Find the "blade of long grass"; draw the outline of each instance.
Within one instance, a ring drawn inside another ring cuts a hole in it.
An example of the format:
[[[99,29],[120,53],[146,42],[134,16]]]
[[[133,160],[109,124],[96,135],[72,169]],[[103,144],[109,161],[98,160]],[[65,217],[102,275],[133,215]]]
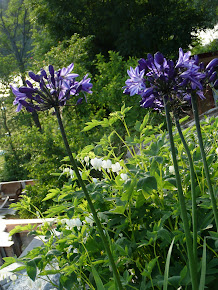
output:
[[[92,267],[92,272],[96,283],[97,289],[98,290],[105,290],[103,283],[98,273],[94,267],[93,265]]]
[[[206,238],[204,238],[203,250],[202,259],[201,272],[201,276],[200,281],[199,290],[204,290],[205,286],[206,270]]]
[[[167,290],[168,281],[169,269],[171,255],[173,247],[174,241],[174,239],[173,239],[169,248],[166,261],[164,276],[163,290]]]

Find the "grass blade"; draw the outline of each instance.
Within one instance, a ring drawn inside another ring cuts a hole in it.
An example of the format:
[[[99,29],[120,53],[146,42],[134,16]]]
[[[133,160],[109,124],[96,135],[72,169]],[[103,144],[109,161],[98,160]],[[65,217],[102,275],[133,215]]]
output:
[[[169,269],[171,255],[173,247],[174,241],[174,239],[173,239],[169,248],[166,261],[164,276],[163,290],[167,290],[168,281]]]

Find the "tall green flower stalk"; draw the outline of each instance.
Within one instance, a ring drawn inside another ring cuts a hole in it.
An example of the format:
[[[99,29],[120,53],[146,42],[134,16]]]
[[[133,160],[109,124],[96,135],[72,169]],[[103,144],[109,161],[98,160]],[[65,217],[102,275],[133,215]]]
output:
[[[60,114],[59,107],[55,107],[55,111],[58,121],[60,129],[65,146],[68,155],[70,159],[71,164],[74,170],[78,180],[79,184],[81,187],[84,193],[91,211],[93,215],[94,220],[96,224],[101,238],[106,251],[111,265],[116,283],[118,287],[118,289],[122,290],[123,288],[120,279],[119,274],[110,249],[108,241],[103,231],[103,229],[100,221],[98,217],[95,209],[85,184],[81,177],[75,160],[72,154],[67,138]]]
[[[192,206],[192,217],[193,237],[193,251],[195,262],[196,264],[197,260],[197,214],[196,197],[195,188],[196,184],[195,179],[195,174],[193,162],[191,154],[187,143],[182,132],[178,117],[175,112],[174,114],[175,120],[176,125],[180,138],[182,142],[188,158],[190,173],[191,182],[191,186]]]
[[[49,65],[47,73],[43,68],[39,74],[34,74],[33,72],[29,72],[29,77],[34,81],[34,85],[30,81],[26,81],[27,86],[18,88],[16,87],[12,87],[12,91],[16,97],[14,101],[14,105],[17,105],[17,109],[18,113],[24,106],[28,112],[48,110],[54,108],[58,121],[60,129],[67,153],[80,185],[84,193],[96,224],[111,265],[117,287],[121,290],[123,289],[117,268],[112,255],[108,241],[103,231],[103,229],[85,184],[81,177],[75,160],[70,149],[62,121],[59,108],[60,106],[64,106],[69,99],[77,100],[75,105],[79,105],[83,101],[84,97],[78,97],[82,93],[86,96],[87,93],[92,93],[91,89],[92,85],[87,75],[86,74],[80,82],[76,80],[79,75],[72,72],[74,65],[72,62],[67,68],[63,68],[55,72],[53,65]]]
[[[186,240],[186,242],[189,264],[191,279],[192,286],[192,290],[197,290],[198,288],[197,277],[197,273],[195,260],[193,252],[193,245],[189,226],[187,212],[181,181],[177,160],[175,146],[173,136],[172,128],[172,124],[169,111],[169,104],[166,96],[162,99],[164,99],[164,105],[166,116],[167,125],[169,136],[171,151],[174,166],[176,181],[177,185],[178,195],[181,211],[181,215],[183,223]]]
[[[195,94],[193,93],[191,96],[192,107],[195,121],[196,128],[198,139],[200,149],[203,162],[204,169],[208,187],[209,192],[211,199],[212,207],[215,220],[216,227],[218,233],[218,214],[216,200],[213,190],[212,183],[211,183],[209,171],[205,153],[204,148],[202,136],[201,131],[200,123],[197,105],[197,98]]]

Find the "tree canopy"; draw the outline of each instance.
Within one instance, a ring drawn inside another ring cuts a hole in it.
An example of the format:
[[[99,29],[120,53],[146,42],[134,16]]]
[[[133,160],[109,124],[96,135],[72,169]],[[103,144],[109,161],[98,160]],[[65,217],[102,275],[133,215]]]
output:
[[[202,0],[193,1],[179,0],[121,0],[76,0],[72,1],[64,0],[60,1],[52,0],[26,0],[31,6],[33,18],[44,29],[46,28],[52,38],[57,41],[70,38],[75,32],[83,36],[94,35],[95,52],[106,54],[110,50],[119,51],[124,57],[133,56],[139,57],[149,52],[154,53],[158,50],[167,55],[173,55],[177,52],[179,47],[187,48],[196,38],[195,32],[199,29],[203,29],[213,26],[216,19],[215,0],[206,1]]]

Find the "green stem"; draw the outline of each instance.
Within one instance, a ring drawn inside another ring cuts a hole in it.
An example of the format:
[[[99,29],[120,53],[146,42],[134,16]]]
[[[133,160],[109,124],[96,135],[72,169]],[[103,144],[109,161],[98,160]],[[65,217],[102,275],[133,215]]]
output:
[[[171,151],[174,167],[176,180],[178,191],[178,196],[180,204],[181,210],[181,215],[183,223],[185,235],[186,237],[186,243],[188,255],[189,264],[191,279],[192,286],[192,290],[197,290],[198,286],[197,285],[197,276],[196,265],[194,261],[194,259],[191,235],[188,222],[188,219],[186,207],[181,182],[178,165],[177,161],[176,154],[175,146],[173,137],[172,126],[169,110],[169,105],[166,97],[164,97],[164,104],[166,116],[167,125],[168,129]]]
[[[95,209],[85,184],[82,179],[78,170],[76,162],[72,154],[66,135],[62,121],[59,109],[59,107],[55,107],[55,111],[58,121],[60,129],[65,146],[68,155],[73,168],[77,177],[79,183],[84,193],[91,211],[97,227],[101,238],[108,256],[113,272],[115,280],[120,290],[123,290],[118,271],[113,258],[107,239],[103,231],[100,221],[98,217]]]
[[[179,135],[184,147],[188,158],[189,163],[190,175],[191,181],[191,185],[192,205],[192,214],[193,234],[193,252],[195,260],[195,263],[197,263],[197,209],[196,202],[195,183],[195,174],[193,162],[191,154],[187,143],[182,132],[179,121],[178,116],[175,114],[174,114],[176,125]]]
[[[217,231],[218,233],[218,214],[215,196],[214,195],[213,189],[210,178],[209,171],[206,159],[206,155],[204,149],[201,131],[200,124],[199,116],[198,112],[196,95],[192,94],[191,98],[192,104],[193,113],[194,115],[196,128],[198,139],[199,144],[202,158],[204,167],[205,174],[207,182],[209,192],[211,199],[212,207],[216,225]]]

